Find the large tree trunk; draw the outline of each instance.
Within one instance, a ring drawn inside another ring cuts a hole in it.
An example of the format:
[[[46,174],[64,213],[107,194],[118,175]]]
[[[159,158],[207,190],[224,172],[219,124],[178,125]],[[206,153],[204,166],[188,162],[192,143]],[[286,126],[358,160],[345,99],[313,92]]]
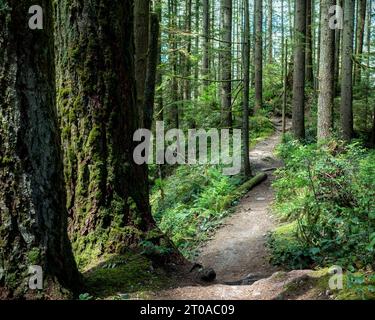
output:
[[[222,124],[224,127],[231,128],[232,126],[232,93],[231,95],[232,87],[231,79],[232,75],[232,63],[231,59],[232,53],[231,49],[232,47],[232,0],[221,0],[222,20],[222,34],[221,61],[222,69],[221,78],[222,82],[221,87],[221,97],[222,119]]]
[[[244,0],[244,26],[243,49],[243,55],[242,53],[243,61],[244,76],[243,103],[243,116],[242,121],[243,143],[243,171],[246,177],[251,177],[251,171],[249,157],[249,103],[250,65],[250,25],[249,4],[249,0]]]
[[[263,0],[255,0],[254,16],[255,30],[255,50],[254,54],[255,72],[255,111],[256,111],[262,108],[263,100],[263,39],[262,31],[263,18]]]
[[[56,298],[60,287],[76,290],[80,279],[68,240],[67,225],[66,195],[64,187],[62,157],[55,102],[55,83],[52,5],[50,1],[40,0],[39,3],[44,10],[44,19],[43,30],[31,30],[28,26],[28,10],[35,2],[30,0],[7,0],[2,2],[0,13],[0,124],[0,269],[4,269],[4,275],[0,279],[0,296],[11,298],[25,297],[32,298],[41,293],[29,290],[28,283],[28,267],[35,265],[42,267],[44,279],[44,294],[48,297]]]
[[[349,141],[351,140],[353,133],[353,60],[353,47],[354,25],[355,0],[346,0],[344,8],[344,18],[343,41],[342,64],[341,96],[341,129],[344,140]]]
[[[330,28],[329,23],[330,16],[329,13],[329,8],[335,4],[335,0],[322,0],[321,39],[320,48],[321,52],[320,57],[319,89],[318,106],[318,122],[317,131],[318,140],[322,140],[330,138],[332,133],[333,103],[334,97],[334,56],[335,50],[334,46],[335,40],[335,30]]]
[[[70,214],[70,235],[80,263],[84,264],[91,257],[105,253],[120,253],[140,241],[144,234],[155,227],[150,209],[146,171],[146,167],[134,165],[133,156],[134,144],[133,133],[141,124],[136,106],[134,64],[133,27],[133,0],[115,1],[97,1],[85,0],[81,1],[61,0],[57,6],[57,46],[60,50],[57,60],[59,73],[58,86],[58,108],[63,134],[62,138],[66,162],[65,177],[68,194],[68,206]]]
[[[294,134],[297,139],[304,139],[305,135],[305,125],[304,121],[305,103],[305,55],[306,23],[306,1],[296,1],[296,8],[295,31],[294,67],[293,82],[293,130]]]

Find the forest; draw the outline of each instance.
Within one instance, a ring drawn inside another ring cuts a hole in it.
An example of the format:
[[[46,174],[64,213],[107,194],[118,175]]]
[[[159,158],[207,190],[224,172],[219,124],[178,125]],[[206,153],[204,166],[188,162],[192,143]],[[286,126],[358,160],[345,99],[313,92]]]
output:
[[[375,0],[0,0],[0,300],[370,300],[375,299],[375,131]]]

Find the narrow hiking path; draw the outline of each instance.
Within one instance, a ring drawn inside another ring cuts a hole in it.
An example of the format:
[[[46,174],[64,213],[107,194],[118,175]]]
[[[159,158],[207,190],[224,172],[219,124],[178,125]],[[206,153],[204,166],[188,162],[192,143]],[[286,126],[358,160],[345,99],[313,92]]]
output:
[[[217,274],[217,281],[221,283],[226,282],[241,282],[242,278],[246,280],[265,278],[273,274],[277,269],[269,264],[268,259],[268,254],[266,248],[266,239],[267,233],[273,229],[276,225],[275,219],[272,215],[270,208],[274,198],[274,194],[271,185],[274,178],[272,172],[272,170],[283,165],[274,154],[275,148],[281,141],[281,126],[278,120],[274,120],[276,131],[274,135],[256,145],[254,149],[250,152],[250,159],[253,171],[257,172],[269,170],[268,175],[268,179],[252,190],[241,200],[234,213],[223,222],[223,227],[218,230],[211,241],[210,241],[201,249],[201,253],[198,260],[202,265],[213,268]]]
[[[217,275],[215,282],[207,285],[187,281],[182,281],[174,288],[157,293],[153,298],[160,299],[176,299],[181,300],[188,299],[199,300],[222,299],[275,299],[291,295],[285,291],[286,286],[295,281],[307,281],[308,289],[299,289],[300,295],[294,299],[302,299],[311,297],[310,287],[311,271],[307,270],[293,271],[289,273],[281,272],[269,263],[269,254],[266,247],[267,234],[277,226],[277,219],[272,215],[271,208],[274,198],[274,193],[271,185],[274,179],[273,171],[283,165],[275,155],[275,148],[281,141],[282,136],[280,119],[274,119],[276,131],[272,136],[257,144],[250,154],[251,163],[254,172],[267,171],[268,179],[253,189],[241,200],[234,213],[223,221],[223,226],[217,230],[210,241],[200,248],[200,254],[197,261],[206,268],[213,268]]]

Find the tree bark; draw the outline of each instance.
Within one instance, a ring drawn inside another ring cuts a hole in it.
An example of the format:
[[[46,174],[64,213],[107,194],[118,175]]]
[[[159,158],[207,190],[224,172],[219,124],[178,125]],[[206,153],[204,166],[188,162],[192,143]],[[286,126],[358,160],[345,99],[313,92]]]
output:
[[[296,1],[296,8],[295,31],[294,67],[293,80],[293,130],[295,138],[300,139],[305,139],[305,125],[304,121],[305,103],[305,51],[306,43],[305,45],[306,37],[306,1]]]
[[[255,30],[255,50],[254,54],[255,72],[255,111],[256,111],[262,108],[263,100],[263,37],[262,32],[263,32],[262,28],[263,20],[263,0],[255,0],[254,16]]]
[[[185,13],[185,32],[189,34],[191,33],[192,29],[192,0],[186,0]],[[187,53],[185,57],[185,74],[187,78],[190,76],[191,72],[191,61],[192,45],[192,41],[190,36],[188,36],[186,42],[187,40]],[[189,103],[191,99],[191,94],[190,79],[186,79],[184,82],[183,93],[183,99],[185,103]]]
[[[180,120],[179,115],[179,103],[178,99],[179,85],[177,78],[178,70],[178,56],[177,37],[176,33],[177,29],[177,0],[169,0],[168,3],[169,23],[169,27],[171,31],[169,38],[169,46],[170,52],[169,57],[172,70],[172,77],[170,90],[171,94],[171,101],[168,112],[168,121],[167,125],[169,129],[174,128],[179,128],[179,124]]]
[[[246,177],[251,177],[251,170],[249,156],[249,89],[250,65],[249,61],[250,57],[250,25],[249,4],[249,0],[244,0],[244,28],[243,51],[243,64],[244,76],[243,103],[243,117],[242,121],[243,143],[243,171]]]
[[[273,63],[273,0],[268,0],[268,13],[267,22],[268,42],[268,63],[271,64]]]
[[[150,29],[149,40],[148,59],[147,66],[146,83],[144,97],[145,95],[144,118],[144,124],[145,128],[151,130],[153,120],[154,112],[155,92],[156,78],[158,58],[159,40],[159,19],[157,13],[152,13],[150,16]]]
[[[353,135],[353,59],[353,47],[354,25],[355,0],[346,0],[344,8],[344,18],[343,41],[342,64],[341,96],[341,127],[343,140],[350,141]]]
[[[334,57],[335,49],[334,45],[335,41],[335,30],[330,28],[329,23],[330,16],[329,13],[329,8],[335,4],[335,0],[323,0],[322,3],[321,33],[320,54],[319,92],[318,103],[318,141],[330,138],[332,133],[334,91]]]
[[[163,121],[164,117],[164,112],[163,93],[162,84],[163,80],[163,76],[161,68],[162,61],[161,48],[161,29],[159,24],[159,32],[158,39],[159,37],[158,46],[158,55],[157,60],[158,66],[156,76],[156,83],[157,89],[156,93],[157,97],[156,96],[157,104],[156,117],[155,117],[157,121]],[[158,0],[155,4],[155,13],[156,11],[158,17],[159,23],[160,25],[162,18],[162,0]]]
[[[77,290],[80,283],[80,277],[73,256],[67,233],[67,225],[66,194],[64,188],[62,155],[57,120],[55,97],[55,83],[52,5],[50,1],[40,0],[39,4],[43,9],[43,30],[31,30],[28,26],[28,10],[35,2],[28,0],[7,0],[2,2],[0,14],[0,145],[0,268],[5,271],[0,281],[0,296],[11,298],[37,298],[41,294],[28,288],[28,267],[35,265],[42,267],[44,282],[42,295],[58,299],[61,293],[60,288]]]
[[[221,87],[221,97],[222,119],[222,125],[227,128],[232,128],[232,93],[231,95],[232,87],[231,81],[232,73],[232,58],[231,60],[232,53],[231,48],[232,50],[232,0],[221,0],[222,20],[222,32],[221,55],[221,61],[222,69],[221,78],[222,82]]]
[[[356,58],[357,62],[354,67],[354,83],[358,83],[361,82],[361,66],[359,65],[362,61],[363,59],[362,58],[364,41],[365,25],[367,9],[367,1],[365,0],[358,0],[358,16],[356,36],[357,40],[356,41]]]
[[[340,66],[341,46],[341,42],[342,34],[341,29],[336,29],[335,32],[335,45],[334,66],[334,74],[335,92],[335,96],[339,94],[340,90],[340,84],[339,80],[340,72]],[[337,0],[337,6],[343,7],[343,0]]]
[[[203,64],[202,73],[204,78],[208,77],[209,75],[209,70],[210,62],[209,58],[210,54],[210,1],[208,0],[203,0],[203,26],[202,24],[204,37],[203,48]],[[205,85],[208,85],[208,82],[205,82]]]
[[[305,56],[306,62],[306,78],[306,83],[310,86],[314,85],[313,84],[313,47],[312,42],[313,44],[312,31],[312,1],[314,0],[306,0],[306,53],[305,51],[306,57]]]
[[[136,165],[133,160],[133,151],[137,142],[133,142],[133,134],[141,124],[136,106],[134,62],[133,6],[135,2],[131,0],[117,1],[96,1],[86,0],[80,1],[62,0],[57,3],[57,40],[56,47],[60,49],[57,59],[58,72],[58,107],[63,134],[62,138],[65,160],[65,178],[68,195],[68,207],[70,214],[70,235],[79,263],[83,265],[93,258],[104,253],[120,253],[137,244],[147,232],[153,229],[155,225],[150,209],[146,167]]]
[[[135,73],[137,93],[137,109],[139,110],[139,114],[142,124],[144,121],[144,106],[145,96],[144,96],[146,81],[147,66],[149,39],[149,21],[150,17],[149,14],[150,0],[135,0],[134,3],[134,32],[135,54]]]

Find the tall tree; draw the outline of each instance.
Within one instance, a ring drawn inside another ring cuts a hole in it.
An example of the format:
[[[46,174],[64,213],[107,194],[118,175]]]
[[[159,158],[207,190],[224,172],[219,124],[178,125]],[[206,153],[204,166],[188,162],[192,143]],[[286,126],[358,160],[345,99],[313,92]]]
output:
[[[38,265],[42,268],[44,280],[44,292],[59,294],[61,287],[76,290],[80,279],[69,242],[67,232],[66,194],[64,188],[62,156],[57,119],[55,100],[54,54],[52,5],[50,1],[44,0],[38,1],[44,10],[42,30],[29,30],[27,10],[35,3],[30,0],[6,0],[1,3],[0,16],[0,124],[0,215],[0,268],[5,271],[0,280],[0,291],[4,297],[7,293],[11,299],[27,295],[29,298],[35,296],[28,286],[29,266]]]
[[[158,66],[156,76],[156,85],[157,87],[156,92],[157,108],[155,116],[156,121],[162,121],[164,118],[164,107],[162,81],[163,81],[162,64],[162,55],[161,50],[162,52],[161,43],[161,35],[162,37],[160,25],[159,27],[159,31],[158,52],[157,60]],[[163,22],[162,21],[162,0],[156,0],[154,9],[158,17],[159,23]]]
[[[262,32],[263,32],[262,28],[263,22],[263,0],[255,0],[254,17],[255,29],[255,33],[254,35],[255,39],[254,43],[255,43],[254,59],[255,69],[255,111],[256,111],[262,108],[263,100],[263,57],[263,37]]]
[[[249,157],[249,101],[250,69],[250,23],[249,4],[249,0],[244,0],[244,21],[243,44],[243,51],[242,55],[243,59],[244,80],[243,87],[243,117],[242,121],[243,143],[243,172],[247,177],[251,176],[251,171]]]
[[[202,73],[204,77],[208,77],[209,73],[210,63],[210,13],[210,1],[208,0],[203,0],[203,26],[202,24],[204,37],[203,48],[203,62]],[[208,83],[206,80],[205,84],[207,85]]]
[[[268,43],[268,62],[270,65],[273,61],[273,16],[273,0],[268,0],[268,10],[267,23]]]
[[[178,7],[177,0],[169,0],[168,3],[169,27],[169,55],[171,71],[171,75],[172,77],[170,91],[171,101],[169,105],[168,115],[167,119],[169,128],[179,128],[180,124],[179,109],[179,100],[178,96],[179,92],[179,85],[177,77],[178,75],[178,47],[177,30],[178,26],[177,22],[178,12]]]
[[[300,139],[304,139],[305,135],[305,122],[304,118],[305,106],[305,51],[306,43],[305,45],[306,37],[306,1],[296,1],[295,32],[294,64],[293,83],[293,131],[296,138]]]
[[[149,35],[149,24],[150,0],[138,0],[134,2],[134,27],[135,33],[134,37],[135,49],[135,73],[136,77],[137,97],[137,108],[139,112],[139,115],[143,123],[144,113],[144,108],[145,96],[144,96],[146,81],[147,64]]]
[[[322,35],[321,28],[322,12],[322,0],[318,0],[319,4],[319,21],[318,26],[317,47],[317,51],[316,49],[317,55],[316,62],[317,68],[316,66],[317,71],[318,72],[316,72],[318,76],[315,79],[315,84],[314,86],[317,90],[319,87],[319,81],[320,67],[319,63],[320,61],[320,57],[321,49],[320,51],[321,35]]]
[[[191,65],[192,43],[192,39],[190,35],[192,30],[192,0],[186,0],[185,7],[185,31],[188,35],[186,42],[187,42],[186,48],[187,48],[185,56],[185,78],[183,90],[183,99],[186,103],[187,102],[191,100],[191,94],[190,81],[189,77],[191,72]]]
[[[322,0],[321,5],[322,5],[321,24],[320,63],[319,72],[319,86],[318,109],[318,123],[317,130],[318,140],[323,140],[329,138],[332,133],[332,127],[334,92],[334,56],[335,50],[334,46],[335,40],[335,30],[330,27],[330,21],[329,9],[335,4],[335,0]]]
[[[306,50],[305,54],[306,66],[305,65],[306,71],[306,82],[309,86],[313,84],[313,47],[312,26],[312,0],[306,0]]]
[[[358,14],[356,34],[356,63],[354,67],[354,82],[357,83],[361,81],[361,68],[363,49],[364,41],[365,25],[367,9],[367,0],[358,0]]]
[[[340,90],[339,86],[340,86],[339,80],[340,70],[341,43],[342,33],[340,28],[335,29],[335,44],[334,65],[334,75],[335,91],[335,95],[338,95]],[[343,0],[337,0],[336,5],[341,8],[343,7]]]
[[[114,1],[85,0],[79,1],[61,0],[57,4],[57,45],[59,52],[57,59],[58,71],[58,109],[63,130],[62,139],[66,164],[65,171],[66,186],[68,193],[68,207],[70,214],[70,235],[79,263],[85,263],[89,257],[104,253],[120,253],[141,240],[142,235],[155,227],[151,213],[148,198],[147,172],[145,166],[137,166],[132,159],[135,146],[132,136],[141,123],[137,110],[135,98],[133,11],[134,0]]]
[[[353,133],[353,59],[353,47],[354,25],[355,0],[346,0],[344,6],[343,44],[342,61],[342,68],[341,91],[341,124],[342,136],[344,140],[349,141],[351,140]]]
[[[284,5],[284,0],[281,0],[281,9],[280,7],[281,13],[281,26],[282,24],[281,33],[281,65],[283,66],[281,69],[281,78],[283,84],[284,82],[284,75],[285,67],[284,69],[285,51],[285,30],[284,26],[285,22]]]
[[[159,49],[159,19],[157,13],[151,13],[150,18],[149,43],[146,78],[144,98],[144,128],[151,129],[154,116],[155,90],[156,82],[156,78]]]
[[[221,78],[222,83],[221,86],[221,97],[222,119],[222,125],[228,128],[232,128],[232,85],[231,81],[232,73],[232,58],[231,60],[232,52],[232,0],[221,0],[222,24],[222,31],[221,64],[222,65]]]

